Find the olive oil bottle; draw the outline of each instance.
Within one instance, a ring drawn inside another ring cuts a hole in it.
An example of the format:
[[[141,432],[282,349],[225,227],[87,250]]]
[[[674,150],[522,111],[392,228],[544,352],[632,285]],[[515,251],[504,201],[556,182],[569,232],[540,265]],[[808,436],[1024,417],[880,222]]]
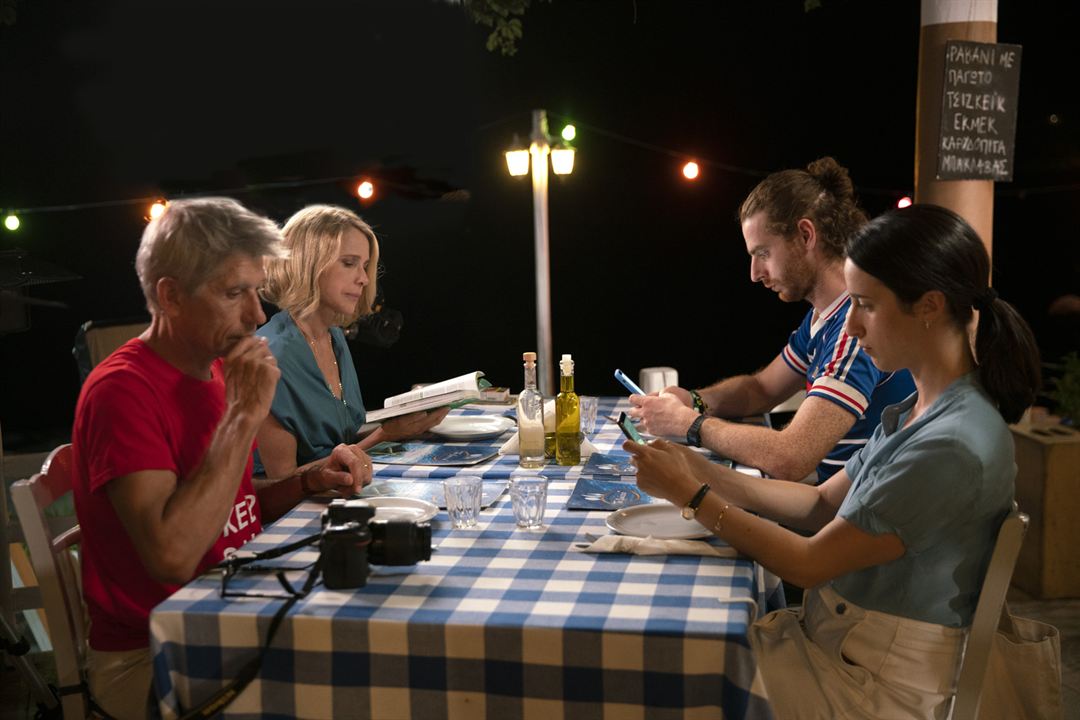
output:
[[[574,364],[570,354],[563,354],[560,363],[560,391],[556,398],[556,460],[559,465],[570,466],[580,463],[580,445],[581,441],[579,399],[574,390]]]

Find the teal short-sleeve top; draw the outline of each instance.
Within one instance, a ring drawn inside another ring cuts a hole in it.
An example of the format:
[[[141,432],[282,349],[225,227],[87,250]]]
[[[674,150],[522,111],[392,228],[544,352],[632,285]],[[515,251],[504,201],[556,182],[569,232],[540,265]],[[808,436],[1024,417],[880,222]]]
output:
[[[366,415],[355,367],[342,330],[336,326],[329,329],[341,381],[342,399],[335,397],[316,363],[311,347],[288,312],[279,311],[256,334],[265,337],[281,372],[271,407],[271,413],[284,428],[296,438],[297,452],[297,466],[328,456],[337,444],[356,442],[358,429],[364,424]],[[255,454],[255,474],[265,474],[257,448]]]
[[[866,446],[849,461],[846,468],[852,483],[838,515],[869,534],[896,533],[907,551],[895,561],[850,573],[832,581],[833,588],[850,601],[868,609],[952,627],[970,625],[1000,524],[1012,507],[1016,470],[1012,437],[1001,415],[971,374],[955,380],[918,419],[904,427],[918,394],[883,410],[881,423]]]

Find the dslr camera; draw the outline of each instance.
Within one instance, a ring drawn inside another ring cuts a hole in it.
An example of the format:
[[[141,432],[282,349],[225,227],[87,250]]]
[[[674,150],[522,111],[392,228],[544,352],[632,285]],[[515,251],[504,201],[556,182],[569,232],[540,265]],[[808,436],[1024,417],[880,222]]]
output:
[[[398,566],[411,565],[423,560],[429,560],[431,555],[431,523],[416,523],[408,521],[373,521],[376,509],[364,500],[333,499],[321,516],[322,528],[320,549],[324,586],[330,589],[364,588],[369,572],[369,564]]]

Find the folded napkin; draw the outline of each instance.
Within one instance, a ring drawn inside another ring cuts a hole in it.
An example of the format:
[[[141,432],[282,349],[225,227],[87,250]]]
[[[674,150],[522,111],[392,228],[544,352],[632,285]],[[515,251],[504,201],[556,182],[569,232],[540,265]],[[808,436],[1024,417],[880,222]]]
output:
[[[554,400],[547,400],[544,405],[544,417],[545,433],[555,432],[555,405]],[[519,443],[517,431],[513,436],[500,447],[499,452],[500,455],[515,455],[519,454]],[[596,451],[596,447],[583,435],[583,439],[580,448],[580,454],[582,458],[586,458]]]
[[[738,552],[730,546],[717,546],[701,541],[694,540],[645,538],[610,534],[599,537],[582,551],[588,553],[622,553],[642,555],[695,555],[734,558],[739,556]]]

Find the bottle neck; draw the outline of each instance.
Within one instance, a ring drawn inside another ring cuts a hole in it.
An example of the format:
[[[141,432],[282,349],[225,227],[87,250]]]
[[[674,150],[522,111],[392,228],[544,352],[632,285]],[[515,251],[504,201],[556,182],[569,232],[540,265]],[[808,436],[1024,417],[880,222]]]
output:
[[[536,381],[536,369],[535,365],[530,366],[526,365],[524,368],[524,387],[527,389],[536,389],[537,382]]]
[[[560,375],[560,391],[563,393],[574,393],[574,375]]]

